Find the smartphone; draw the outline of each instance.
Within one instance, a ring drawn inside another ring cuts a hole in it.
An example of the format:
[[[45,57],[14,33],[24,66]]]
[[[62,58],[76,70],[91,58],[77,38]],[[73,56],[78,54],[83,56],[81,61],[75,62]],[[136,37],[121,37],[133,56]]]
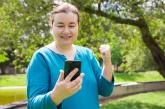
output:
[[[81,61],[79,60],[67,60],[65,61],[64,72],[64,79],[73,69],[78,68],[78,72],[72,77],[71,81],[75,80],[80,74],[81,72]]]

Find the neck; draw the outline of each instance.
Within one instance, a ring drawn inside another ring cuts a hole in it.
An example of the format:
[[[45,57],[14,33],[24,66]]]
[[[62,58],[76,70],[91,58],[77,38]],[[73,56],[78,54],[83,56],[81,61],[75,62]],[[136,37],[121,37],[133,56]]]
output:
[[[55,48],[57,51],[58,52],[64,54],[68,53],[69,52],[73,51],[73,43],[72,45],[68,45],[66,46],[55,43]]]

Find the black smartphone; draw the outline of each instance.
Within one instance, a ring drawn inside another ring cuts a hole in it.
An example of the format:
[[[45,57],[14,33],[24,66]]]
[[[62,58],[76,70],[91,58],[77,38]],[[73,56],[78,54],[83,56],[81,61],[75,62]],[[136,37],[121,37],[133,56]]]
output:
[[[73,69],[78,68],[78,72],[72,77],[71,81],[72,81],[78,77],[80,75],[81,71],[81,61],[79,60],[67,60],[65,61],[64,72],[64,79]]]

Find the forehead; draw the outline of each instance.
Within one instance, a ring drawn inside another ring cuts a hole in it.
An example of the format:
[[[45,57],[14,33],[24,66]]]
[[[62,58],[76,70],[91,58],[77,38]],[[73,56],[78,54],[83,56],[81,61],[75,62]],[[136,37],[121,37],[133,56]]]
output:
[[[54,22],[56,23],[60,23],[58,22],[66,24],[67,23],[78,23],[78,18],[76,14],[71,12],[67,12],[69,13],[56,13],[54,16]]]

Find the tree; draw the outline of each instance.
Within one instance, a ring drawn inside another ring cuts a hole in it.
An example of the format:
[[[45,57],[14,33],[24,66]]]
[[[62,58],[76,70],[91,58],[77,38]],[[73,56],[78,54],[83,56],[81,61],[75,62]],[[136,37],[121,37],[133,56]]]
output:
[[[81,15],[82,17],[80,31],[79,36],[79,40],[75,43],[92,48],[95,52],[99,59],[98,48],[100,44],[105,43],[112,45],[112,61],[119,66],[122,62],[123,56],[121,53],[121,43],[122,41],[121,36],[125,35],[120,35],[121,33],[125,34],[126,39],[128,34],[129,38],[130,36],[125,29],[119,30],[114,28],[115,32],[112,31],[112,25],[115,21],[119,24],[133,25],[138,28],[142,28],[146,29],[146,26],[142,27],[143,23],[142,24],[141,19],[146,23],[149,28],[148,30],[150,34],[146,36],[146,34],[141,37],[147,37],[142,39],[149,47],[151,43],[150,41],[149,45],[147,41],[148,39],[159,45],[155,47],[157,48],[151,49],[155,44],[150,47],[152,55],[158,47],[161,51],[165,50],[164,40],[163,35],[164,37],[165,32],[163,32],[165,29],[163,16],[161,16],[161,11],[163,7],[161,7],[161,4],[156,5],[159,7],[153,7],[153,11],[149,10],[143,9],[142,5],[148,1],[140,1],[136,7],[136,1],[113,1],[115,0],[108,1],[100,0],[99,2],[92,0],[87,1],[79,0],[72,0],[71,2],[77,5],[81,11]],[[3,57],[1,61],[2,64],[7,65],[12,64],[18,68],[27,67],[28,64],[34,51],[45,45],[49,43],[53,38],[50,33],[48,22],[49,13],[53,6],[52,3],[53,0],[42,0],[38,1],[26,0],[2,0],[0,6],[0,52],[0,56]],[[131,57],[131,51],[137,52],[137,50],[129,49],[130,50],[124,57]],[[159,56],[161,54],[156,53],[155,58],[156,59],[157,55]],[[131,32],[133,29],[128,28]],[[116,28],[120,28],[118,24]],[[158,24],[160,26],[154,26]],[[121,37],[115,37],[119,35]],[[131,44],[133,42],[127,42]],[[133,56],[132,59],[136,59]],[[161,2],[159,1],[153,1],[156,2]],[[143,34],[145,32],[140,32]],[[124,25],[122,28],[125,28]],[[149,36],[152,35],[152,37]],[[160,63],[159,62],[158,67]]]
[[[158,67],[158,70],[163,77],[165,78],[165,55],[163,49],[161,49],[157,42],[155,40],[149,27],[149,22],[152,22],[152,19],[162,19],[164,22],[165,16],[162,16],[160,15],[165,14],[165,4],[164,0],[156,0],[158,1],[150,0],[139,0],[135,1],[129,0],[122,0],[124,1],[118,0],[114,0],[106,1],[108,0],[103,0],[95,1],[97,0],[92,0],[88,2],[79,0],[72,0],[71,2],[74,4],[81,10],[91,14],[95,14],[99,16],[102,16],[113,21],[117,23],[123,24],[132,25],[138,28],[141,33],[141,37],[144,43],[150,51],[154,60]],[[159,37],[164,37],[162,36],[156,36]]]
[[[1,58],[0,66],[2,73],[5,73],[5,70],[7,66],[15,67],[16,69],[18,68],[27,67],[27,66],[30,61],[30,59],[35,50],[36,50],[47,43],[52,39],[51,35],[49,32],[48,17],[48,13],[51,9],[53,7],[49,5],[52,4],[51,0],[48,3],[48,0],[46,1],[37,1],[25,0],[27,1],[21,0],[4,0],[0,2],[1,3],[0,12],[0,54],[2,58],[3,56],[3,61]]]

